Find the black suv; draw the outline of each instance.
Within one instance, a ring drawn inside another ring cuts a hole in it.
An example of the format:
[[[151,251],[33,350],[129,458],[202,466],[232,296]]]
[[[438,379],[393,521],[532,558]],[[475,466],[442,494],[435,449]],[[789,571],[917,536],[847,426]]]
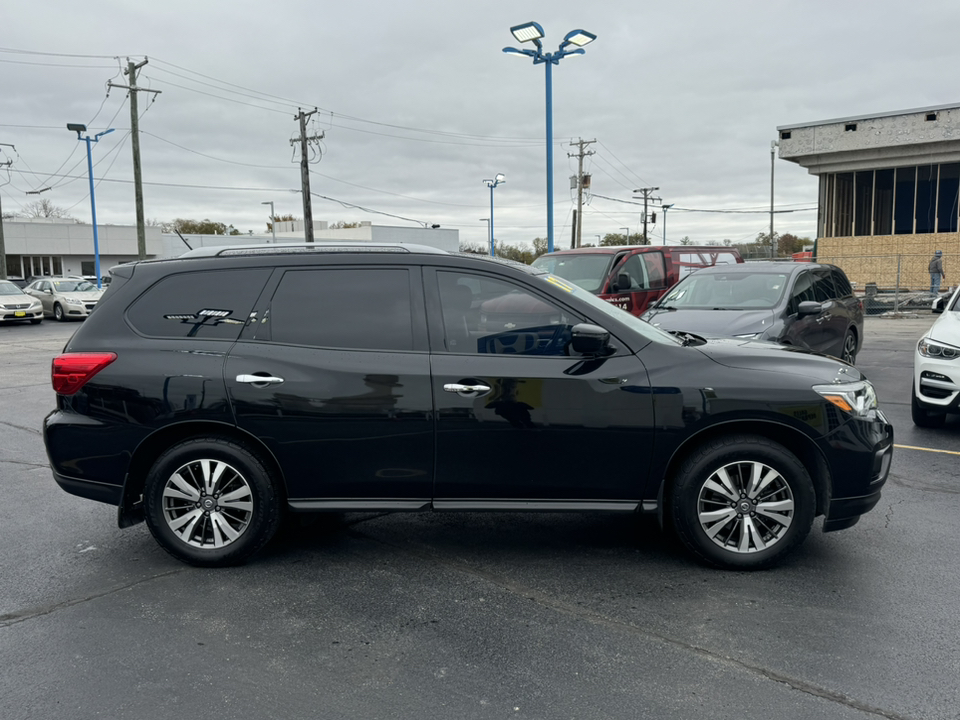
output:
[[[824,531],[848,528],[878,503],[893,451],[893,431],[878,408],[873,387],[855,368],[832,359],[749,339],[706,341],[694,335],[665,333],[563,279],[524,265],[409,246],[307,245],[198,249],[178,258],[114,267],[113,280],[96,309],[52,363],[58,407],[44,420],[44,437],[55,480],[69,493],[118,506],[121,528],[145,520],[158,542],[176,558],[200,566],[240,563],[268,542],[286,511],[512,510],[656,513],[703,562],[735,569],[771,566],[805,538],[816,515],[825,515]]]

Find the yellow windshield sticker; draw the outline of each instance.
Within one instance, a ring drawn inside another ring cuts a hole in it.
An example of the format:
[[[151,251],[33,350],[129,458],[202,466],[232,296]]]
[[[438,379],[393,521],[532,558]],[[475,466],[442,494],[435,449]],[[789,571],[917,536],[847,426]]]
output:
[[[564,290],[571,293],[574,292],[574,287],[562,280],[552,275],[548,275],[546,279],[547,281]]]

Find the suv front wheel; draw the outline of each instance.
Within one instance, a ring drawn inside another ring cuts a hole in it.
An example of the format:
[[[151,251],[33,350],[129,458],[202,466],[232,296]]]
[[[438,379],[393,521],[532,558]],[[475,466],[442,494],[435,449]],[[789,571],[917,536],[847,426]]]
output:
[[[699,559],[711,565],[733,569],[759,569],[772,566],[803,541],[810,529],[815,513],[815,492],[808,472],[801,462],[783,446],[764,437],[752,435],[732,435],[713,440],[699,447],[684,461],[675,477],[669,514],[681,542]]]
[[[246,447],[227,438],[201,437],[180,442],[168,449],[159,457],[147,476],[144,493],[147,525],[157,542],[174,557],[193,565],[212,567],[240,564],[263,547],[275,533],[279,522],[280,504],[274,479],[264,463]]]

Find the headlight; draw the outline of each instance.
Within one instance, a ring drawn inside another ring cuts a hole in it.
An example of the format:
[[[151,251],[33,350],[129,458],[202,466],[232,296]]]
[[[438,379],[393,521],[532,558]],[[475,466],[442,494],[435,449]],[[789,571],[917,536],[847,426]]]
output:
[[[864,380],[850,383],[823,385],[815,385],[812,389],[837,407],[845,412],[858,418],[871,420],[876,416],[878,403],[874,388],[869,381]]]
[[[932,358],[947,360],[954,360],[960,357],[960,349],[933,341],[928,338],[922,338],[918,344],[918,351],[922,356]]]
[[[83,301],[79,299],[75,298],[67,297],[63,297],[62,300],[64,303],[72,305],[82,305]]]

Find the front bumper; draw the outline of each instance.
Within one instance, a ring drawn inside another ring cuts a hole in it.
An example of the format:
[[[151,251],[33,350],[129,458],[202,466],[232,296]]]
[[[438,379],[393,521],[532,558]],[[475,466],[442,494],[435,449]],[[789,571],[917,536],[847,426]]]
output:
[[[915,356],[914,373],[914,389],[918,403],[923,407],[934,410],[953,411],[960,410],[960,360],[948,360],[926,357],[917,352]]]
[[[43,317],[43,312],[42,307],[37,308],[21,307],[10,307],[0,306],[0,322],[15,322],[39,319]]]
[[[874,508],[880,500],[881,490],[887,479],[892,461],[894,442],[893,428],[879,412],[875,421],[851,420],[829,436],[827,455],[832,481],[830,496],[826,508],[823,532],[830,532],[848,528],[856,524],[861,516]]]

